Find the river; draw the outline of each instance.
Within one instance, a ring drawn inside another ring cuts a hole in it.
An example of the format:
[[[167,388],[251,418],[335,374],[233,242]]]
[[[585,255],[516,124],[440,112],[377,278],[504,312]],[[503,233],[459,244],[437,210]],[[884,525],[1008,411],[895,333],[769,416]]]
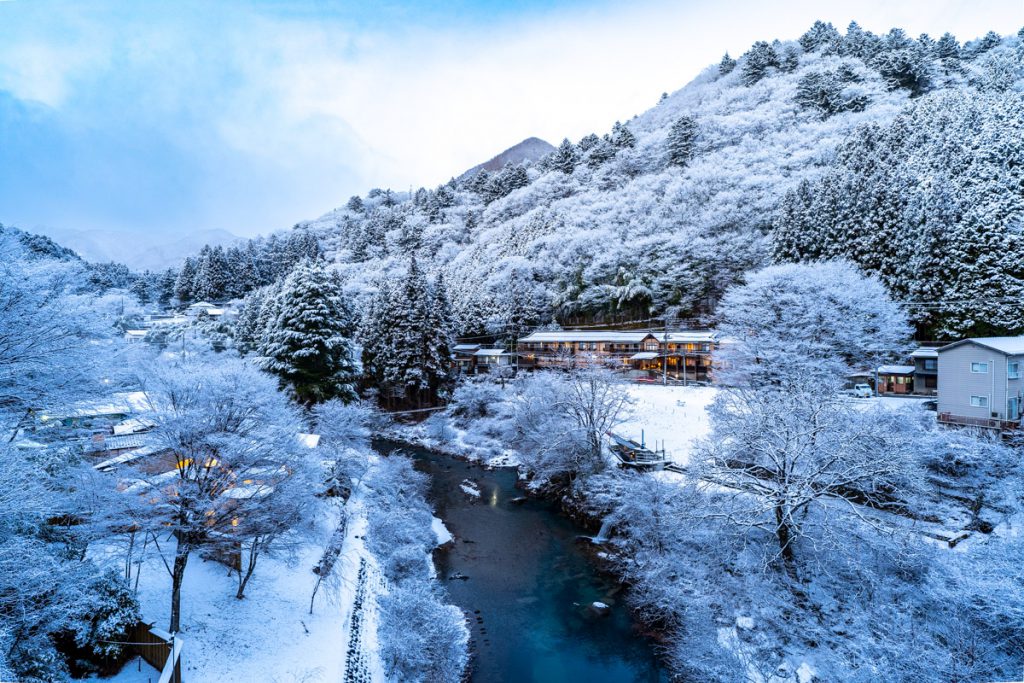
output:
[[[490,470],[424,449],[382,442],[374,445],[383,453],[399,450],[414,458],[417,469],[431,475],[431,503],[456,540],[435,553],[436,567],[452,601],[469,615],[471,622],[471,645],[474,651],[472,681],[479,683],[665,683],[668,679],[649,641],[635,632],[629,614],[618,594],[618,583],[599,574],[578,539],[586,532],[560,513],[555,504],[537,500],[511,502],[523,495],[515,486],[517,477],[515,469]],[[588,606],[596,600],[611,606],[608,615],[598,616]],[[479,497],[468,495],[460,487],[467,479],[481,492]]]

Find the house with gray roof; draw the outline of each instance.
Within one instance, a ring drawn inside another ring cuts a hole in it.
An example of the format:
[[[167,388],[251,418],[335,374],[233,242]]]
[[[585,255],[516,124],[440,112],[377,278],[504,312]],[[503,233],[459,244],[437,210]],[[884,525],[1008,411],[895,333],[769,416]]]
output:
[[[939,421],[949,424],[1005,430],[1019,428],[1024,400],[1024,380],[1021,373],[1024,368],[1024,336],[1014,337],[984,337],[964,339],[937,349],[938,395]]]

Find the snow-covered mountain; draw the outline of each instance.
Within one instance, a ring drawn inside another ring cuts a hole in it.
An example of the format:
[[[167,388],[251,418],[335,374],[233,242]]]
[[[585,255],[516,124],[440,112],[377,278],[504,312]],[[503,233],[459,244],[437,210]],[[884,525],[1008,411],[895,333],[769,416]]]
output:
[[[112,261],[122,263],[137,271],[149,270],[154,271],[179,266],[186,257],[196,253],[205,245],[229,245],[240,239],[226,230],[208,230],[180,233],[176,235],[148,235],[142,232],[132,233],[98,230],[78,230],[42,227],[35,229],[78,253],[84,260],[92,262],[105,262]]]
[[[530,137],[498,154],[489,160],[470,169],[463,173],[459,178],[468,178],[482,170],[493,172],[501,170],[507,163],[520,164],[527,162],[535,162],[554,151],[555,147],[543,140],[535,137]]]
[[[842,256],[882,279],[898,299],[919,303],[912,312],[922,334],[1015,333],[1024,328],[1012,311],[948,310],[935,303],[974,297],[974,291],[952,291],[940,275],[947,269],[980,262],[988,271],[965,273],[965,279],[1002,283],[996,307],[1010,307],[1024,296],[1024,281],[1010,254],[1020,254],[1024,203],[1017,177],[1024,145],[1018,132],[1024,124],[1024,39],[991,33],[963,44],[952,36],[911,38],[899,28],[877,36],[852,23],[845,33],[819,23],[797,41],[759,42],[737,60],[726,57],[654,107],[606,133],[568,142],[536,162],[477,172],[402,200],[376,193],[303,225],[317,231],[356,294],[370,290],[413,252],[435,272],[444,272],[463,332],[503,329],[512,319],[529,323],[707,318],[726,288],[742,281],[745,272],[776,260]],[[820,213],[798,193],[821,194],[820,181],[841,172],[859,199]],[[970,219],[980,226],[989,212],[999,213],[997,234],[968,242],[989,252],[980,259],[942,234],[967,234],[959,223]],[[992,154],[1010,162],[998,187],[972,181],[988,173]],[[897,253],[876,244],[880,235],[902,235]],[[936,193],[952,198],[927,222],[920,217],[943,202]],[[828,246],[822,252],[799,248],[807,243]],[[923,262],[930,253],[943,263]]]

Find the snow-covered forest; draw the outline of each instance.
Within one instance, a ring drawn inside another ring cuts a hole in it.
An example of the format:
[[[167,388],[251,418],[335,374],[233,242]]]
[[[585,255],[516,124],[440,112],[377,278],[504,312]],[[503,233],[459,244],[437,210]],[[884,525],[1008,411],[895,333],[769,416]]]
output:
[[[492,645],[482,613],[459,601],[460,588],[496,578],[461,574],[458,563],[477,541],[445,526],[437,491],[414,449],[447,457],[443,469],[516,467],[519,496],[509,502],[466,477],[451,494],[459,505],[508,517],[540,500],[578,524],[589,571],[617,584],[612,597],[557,608],[591,627],[613,610],[627,611],[628,637],[651,642],[661,680],[765,683],[845,681],[950,682],[1013,680],[1024,667],[1022,439],[940,425],[921,399],[855,399],[842,392],[853,373],[903,359],[916,342],[1024,333],[1024,32],[968,39],[882,34],[817,22],[795,41],[757,42],[735,59],[728,54],[644,113],[530,159],[411,191],[373,189],[315,220],[231,246],[209,246],[162,273],[88,262],[48,238],[0,225],[0,584],[0,681],[155,680],[160,674],[137,659],[139,637],[165,640],[172,664],[182,638],[183,679],[456,683],[467,679]],[[721,337],[709,386],[631,385],[620,369],[573,362],[558,370],[461,371],[454,352],[459,341],[490,345],[499,356],[532,330],[601,325],[653,329],[713,327]],[[612,431],[660,443],[666,466],[658,472],[616,467],[607,439]],[[497,583],[519,601],[510,608],[541,613],[546,606]]]

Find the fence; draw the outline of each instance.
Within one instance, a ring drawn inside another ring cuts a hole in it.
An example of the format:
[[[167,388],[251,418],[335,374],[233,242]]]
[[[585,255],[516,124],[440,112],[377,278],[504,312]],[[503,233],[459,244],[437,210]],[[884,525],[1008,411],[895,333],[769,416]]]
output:
[[[140,622],[135,627],[130,635],[131,649],[150,665],[161,672],[158,683],[182,683],[181,664],[181,659],[183,640],[179,637],[157,628]]]

